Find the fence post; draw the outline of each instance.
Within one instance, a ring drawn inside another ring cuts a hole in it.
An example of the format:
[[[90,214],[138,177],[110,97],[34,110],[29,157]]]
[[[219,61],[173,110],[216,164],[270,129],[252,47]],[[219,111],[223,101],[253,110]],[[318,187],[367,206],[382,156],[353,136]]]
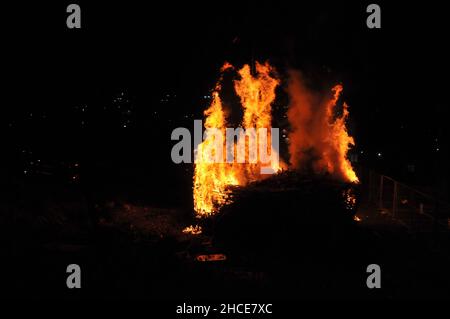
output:
[[[409,203],[410,221],[411,229],[412,229],[414,233],[416,229],[415,224],[415,216],[416,212],[413,206],[415,202],[415,198],[414,193],[411,189],[409,192],[410,195],[409,198],[408,197],[410,203]]]
[[[383,199],[383,175],[380,175],[380,186],[379,203],[379,209],[383,209],[383,201],[382,203]]]
[[[398,194],[397,187],[398,186],[396,181],[394,181],[394,185],[393,198],[392,217],[394,218],[396,216],[397,208],[397,198]]]
[[[433,231],[435,234],[437,233],[439,229],[438,230],[439,224],[438,226],[439,218],[439,201],[436,196],[435,204],[434,202],[433,215]]]

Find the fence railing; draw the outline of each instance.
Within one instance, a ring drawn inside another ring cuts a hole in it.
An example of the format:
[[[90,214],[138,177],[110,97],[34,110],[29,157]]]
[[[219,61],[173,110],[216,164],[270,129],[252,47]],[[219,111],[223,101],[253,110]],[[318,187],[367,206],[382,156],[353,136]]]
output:
[[[450,230],[450,204],[438,199],[437,197],[397,181],[390,177],[369,171],[365,179],[366,183],[365,188],[366,201],[375,206],[381,213],[386,214],[406,227],[410,230],[416,232],[427,232],[446,231]]]

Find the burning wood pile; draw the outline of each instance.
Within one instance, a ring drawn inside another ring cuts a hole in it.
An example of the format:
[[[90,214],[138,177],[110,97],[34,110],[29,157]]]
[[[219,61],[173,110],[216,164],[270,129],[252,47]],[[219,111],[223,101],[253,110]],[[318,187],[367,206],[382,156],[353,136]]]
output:
[[[211,151],[212,145],[218,145],[214,136],[207,136],[196,150],[193,193],[194,197],[194,208],[198,217],[206,217],[215,214],[225,205],[231,203],[231,199],[239,197],[233,190],[238,186],[242,188],[267,179],[272,175],[262,173],[262,167],[269,165],[273,173],[291,171],[311,174],[315,176],[327,176],[333,180],[345,183],[358,183],[358,179],[346,154],[355,141],[347,132],[346,121],[349,114],[347,104],[339,101],[343,88],[341,84],[335,85],[329,92],[318,92],[308,89],[300,73],[296,71],[290,71],[286,88],[290,101],[286,116],[289,122],[290,130],[286,139],[289,151],[289,163],[279,158],[279,148],[271,143],[263,145],[274,161],[267,162],[258,154],[253,161],[249,161],[251,155],[249,136],[239,135],[234,143],[231,152],[224,141],[219,141],[219,150]],[[280,77],[271,65],[256,63],[254,75],[248,64],[237,70],[227,62],[222,69],[222,75],[214,90],[210,107],[205,112],[205,129],[216,129],[224,133],[227,128],[230,109],[225,106],[221,98],[221,90],[224,72],[234,72],[234,91],[239,98],[243,116],[240,126],[245,129],[253,128],[257,129],[264,128],[266,133],[257,132],[257,147],[262,134],[271,142],[272,114],[272,105],[276,98],[276,89],[281,83]],[[219,153],[227,154],[243,154],[245,161],[236,161],[236,155],[232,161],[214,162],[213,158]],[[301,175],[291,175],[283,174],[283,184],[292,178],[299,179]],[[277,183],[277,178],[270,178],[270,183]],[[260,187],[265,184],[259,183]]]
[[[240,135],[233,141],[231,153],[235,156],[243,150],[245,161],[228,161],[220,163],[212,161],[216,154],[230,152],[228,144],[221,140],[217,145],[217,140],[207,135],[196,150],[193,191],[195,212],[198,218],[213,217],[201,222],[213,234],[215,246],[227,253],[243,251],[264,254],[271,250],[271,255],[281,247],[295,248],[298,243],[308,243],[313,239],[317,245],[326,245],[333,240],[336,229],[345,230],[348,225],[352,225],[355,212],[358,178],[346,154],[355,141],[347,132],[346,121],[349,115],[347,103],[341,101],[343,86],[339,84],[324,92],[317,92],[308,88],[299,72],[290,70],[285,88],[290,101],[285,116],[289,125],[286,137],[288,153],[285,160],[281,159],[278,145],[273,145],[272,132],[272,105],[276,99],[276,89],[283,81],[271,65],[256,63],[253,74],[248,64],[237,70],[227,62],[222,69],[222,75],[214,90],[210,106],[205,112],[205,129],[216,129],[224,133],[228,126],[231,110],[221,99],[223,73],[230,72],[234,74],[233,87],[242,108],[242,121],[238,124],[243,128],[268,129],[256,134],[266,134],[271,143],[263,145],[272,160],[274,156],[279,160],[268,162],[258,155],[253,162],[249,161],[251,154],[251,142],[248,136]],[[184,233],[198,234],[204,229],[198,225],[185,228]],[[263,174],[261,168],[269,165],[274,174]],[[215,151],[211,152],[212,145],[216,146]]]
[[[228,253],[253,252],[264,254],[273,254],[282,247],[295,250],[302,249],[307,245],[318,247],[325,247],[331,245],[336,236],[342,236],[353,224],[353,217],[356,211],[358,186],[353,183],[343,183],[328,177],[319,177],[287,171],[245,187],[235,187],[232,192],[231,203],[221,209],[220,214],[214,215],[214,243]]]

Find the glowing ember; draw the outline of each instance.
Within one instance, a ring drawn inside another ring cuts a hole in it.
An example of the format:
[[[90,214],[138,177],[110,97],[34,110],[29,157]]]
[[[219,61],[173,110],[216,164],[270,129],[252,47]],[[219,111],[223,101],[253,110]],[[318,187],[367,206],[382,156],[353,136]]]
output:
[[[361,222],[362,220],[362,219],[355,215],[353,218],[353,220],[357,222]]]
[[[344,201],[347,209],[350,210],[354,210],[356,206],[356,196],[352,188],[349,188],[343,192]]]
[[[181,231],[186,234],[198,235],[202,234],[202,230],[201,226],[198,225],[194,226],[191,225],[187,227]]]
[[[202,262],[209,262],[218,261],[222,261],[226,260],[226,256],[222,254],[211,254],[209,255],[200,255],[196,257],[197,261]]]

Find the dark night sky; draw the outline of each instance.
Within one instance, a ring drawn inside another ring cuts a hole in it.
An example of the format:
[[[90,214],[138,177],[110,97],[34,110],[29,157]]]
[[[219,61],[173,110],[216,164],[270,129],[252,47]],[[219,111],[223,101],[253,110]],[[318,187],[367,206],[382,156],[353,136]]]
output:
[[[271,61],[279,70],[282,76],[288,67],[300,68],[312,81],[320,85],[343,82],[345,90],[344,96],[351,108],[351,128],[358,145],[372,155],[380,151],[391,167],[413,161],[437,161],[438,165],[448,159],[448,120],[447,77],[449,70],[445,13],[439,2],[419,6],[411,3],[376,2],[382,7],[382,30],[368,30],[365,24],[367,1],[350,3],[346,1],[333,2],[303,1],[293,5],[291,1],[254,2],[166,2],[162,4],[135,2],[118,3],[78,1],[82,9],[82,30],[68,30],[65,25],[67,1],[52,5],[41,1],[30,5],[23,3],[3,7],[2,34],[6,82],[1,124],[9,147],[14,150],[23,145],[45,145],[50,149],[79,149],[89,144],[90,149],[96,149],[99,145],[120,145],[133,138],[132,147],[154,143],[166,151],[171,145],[169,132],[173,126],[188,125],[183,119],[186,114],[199,118],[206,104],[201,97],[213,87],[221,64],[226,60],[239,65],[251,62],[252,53],[258,59]],[[122,111],[109,111],[114,99],[124,92],[131,114],[128,118],[134,128],[123,130]],[[90,123],[81,130],[79,108],[87,104]],[[177,95],[176,100],[162,105],[161,100],[166,94]],[[31,112],[34,117],[44,114],[44,120],[28,120]],[[434,142],[437,137],[440,150],[436,155]]]

